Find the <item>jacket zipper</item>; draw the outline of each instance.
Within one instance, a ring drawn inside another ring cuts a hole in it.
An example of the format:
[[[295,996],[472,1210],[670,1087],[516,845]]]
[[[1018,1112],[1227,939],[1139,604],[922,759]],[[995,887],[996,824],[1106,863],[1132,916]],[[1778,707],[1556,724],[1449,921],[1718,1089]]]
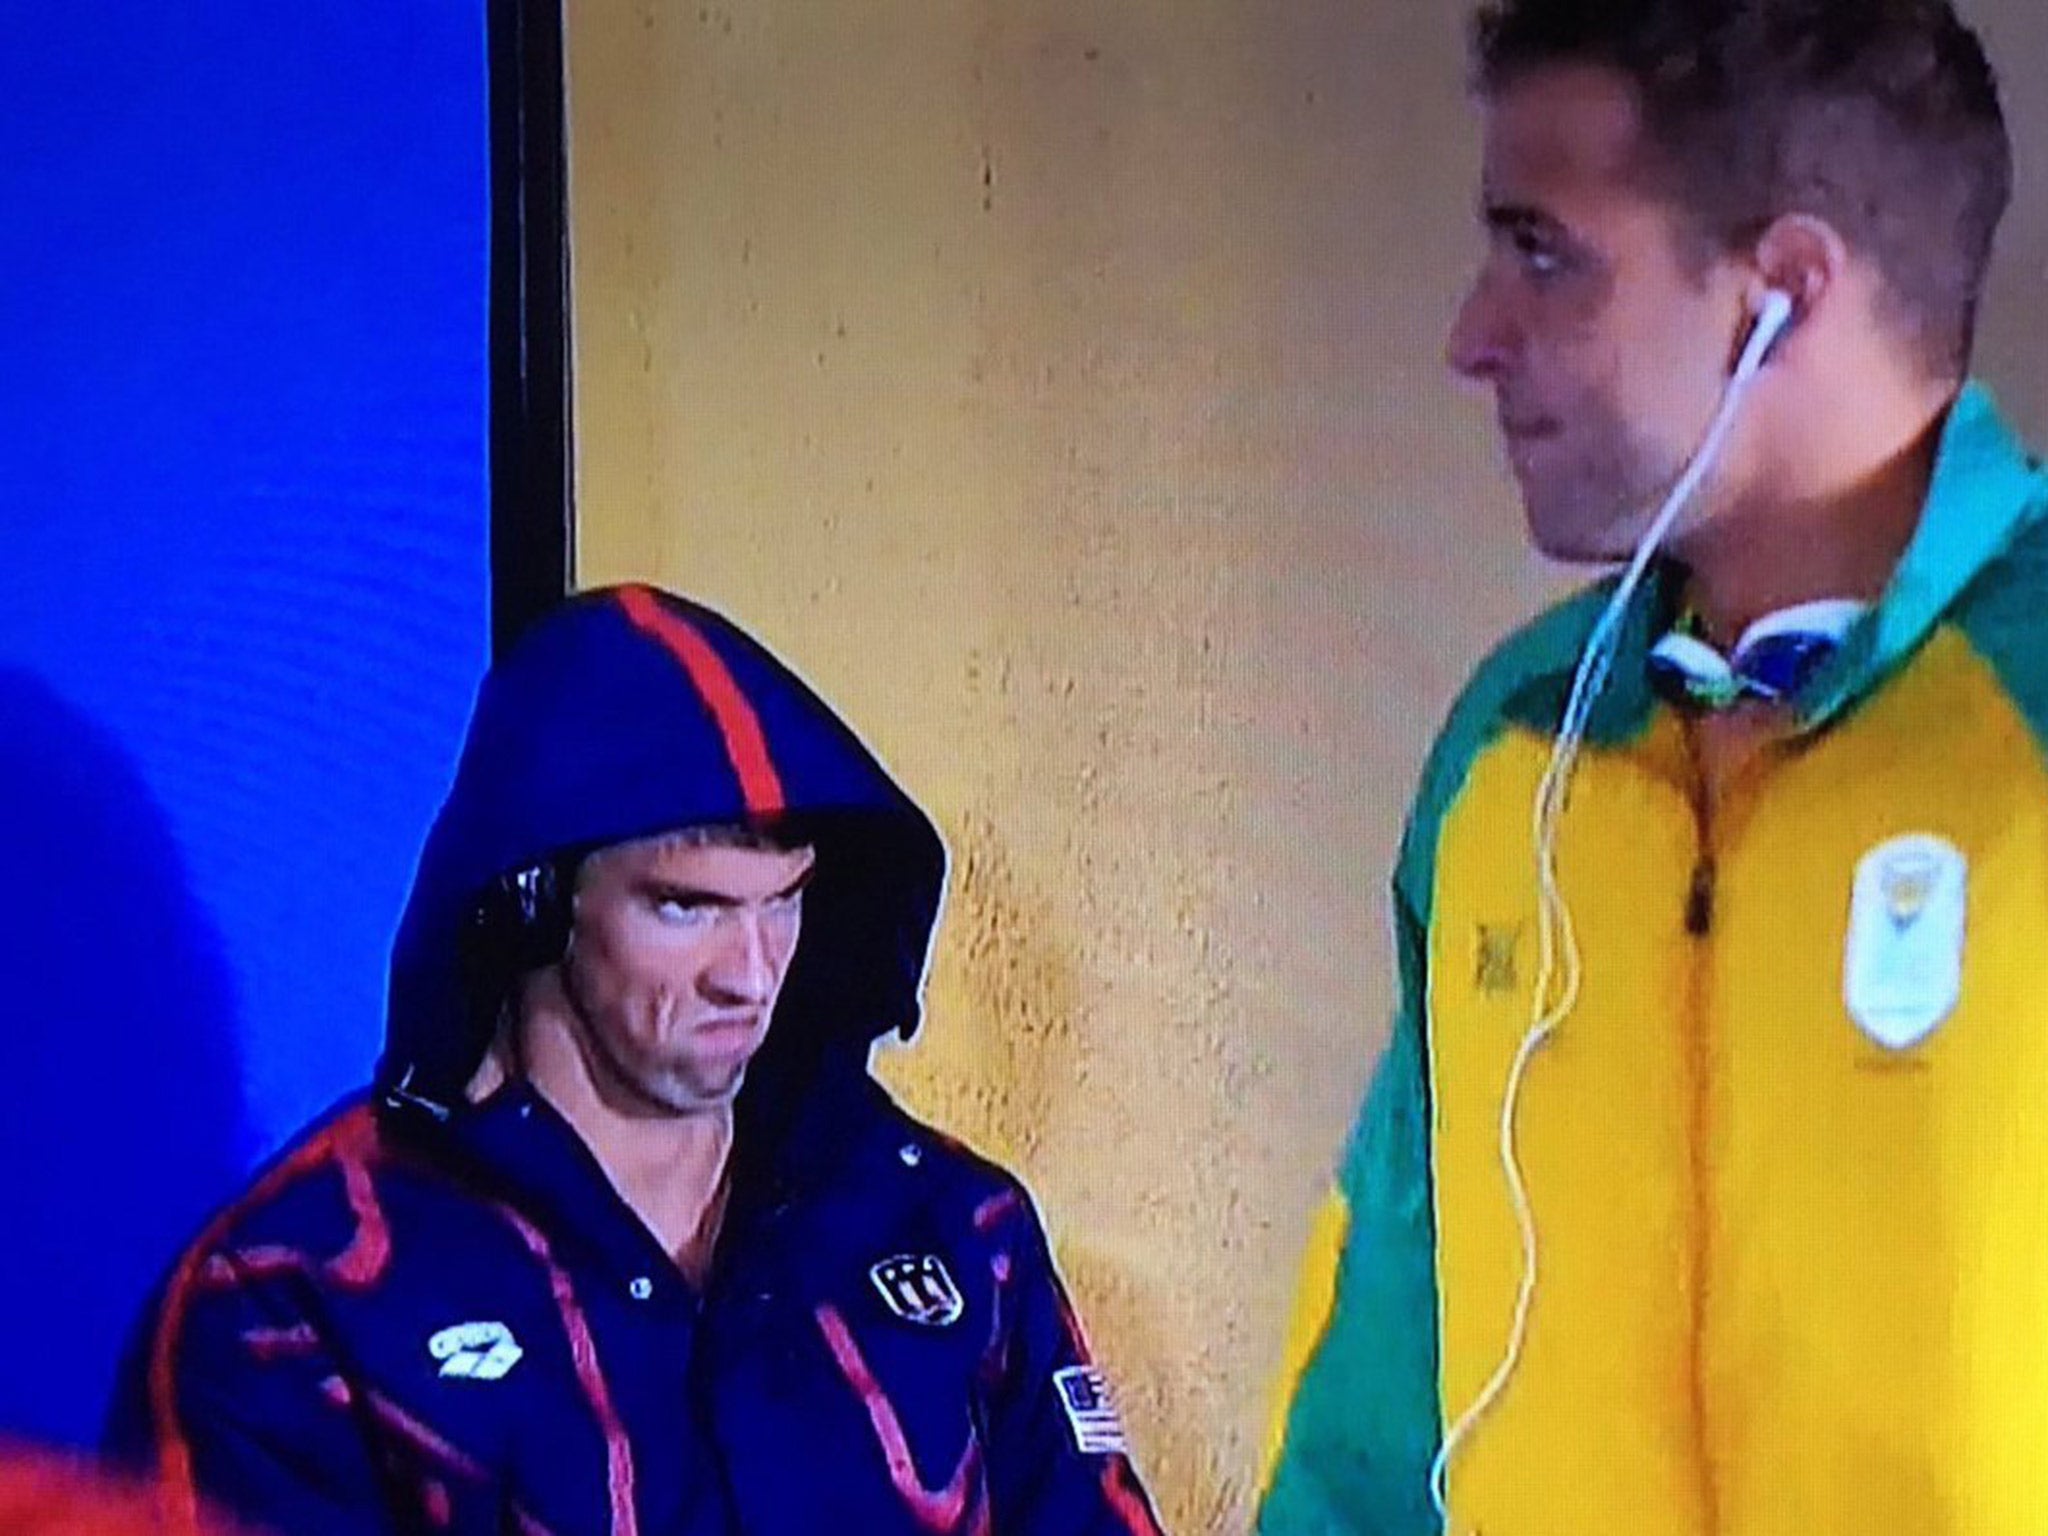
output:
[[[1696,858],[1692,871],[1685,906],[1684,926],[1688,935],[1695,939],[1705,938],[1711,933],[1713,924],[1716,875],[1715,860],[1703,837],[1701,849]]]
[[[1710,798],[1703,763],[1696,756],[1693,769],[1700,777],[1692,794],[1697,848],[1685,896],[1683,920],[1689,969],[1683,1027],[1688,1031],[1692,1102],[1690,1107],[1691,1175],[1695,1185],[1694,1214],[1698,1227],[1693,1238],[1694,1316],[1692,1322],[1691,1382],[1704,1519],[1708,1530],[1718,1529],[1719,1507],[1704,1389],[1706,1344],[1704,1307],[1709,1275],[1706,1149],[1709,1051],[1706,1040],[1711,1010],[1711,955],[1708,945],[1715,926],[1717,886],[1716,834],[1727,804],[1715,805]]]

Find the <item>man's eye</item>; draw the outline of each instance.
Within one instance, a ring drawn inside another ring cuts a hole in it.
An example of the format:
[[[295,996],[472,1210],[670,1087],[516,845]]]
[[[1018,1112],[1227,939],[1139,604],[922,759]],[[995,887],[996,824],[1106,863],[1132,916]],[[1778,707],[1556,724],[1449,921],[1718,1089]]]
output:
[[[674,897],[660,898],[656,904],[657,914],[666,922],[685,924],[700,924],[708,920],[714,909],[704,903],[687,901]]]
[[[1523,266],[1532,274],[1539,277],[1551,277],[1563,272],[1565,265],[1564,257],[1540,238],[1529,234],[1522,234],[1515,237],[1514,246],[1517,257]]]

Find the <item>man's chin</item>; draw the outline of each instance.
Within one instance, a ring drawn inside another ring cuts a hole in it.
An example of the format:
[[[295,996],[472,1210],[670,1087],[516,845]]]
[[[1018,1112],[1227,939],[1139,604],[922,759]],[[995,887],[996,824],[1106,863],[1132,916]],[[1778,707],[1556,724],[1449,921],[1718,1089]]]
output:
[[[1545,558],[1566,565],[1604,566],[1627,561],[1634,553],[1637,541],[1647,525],[1646,518],[1632,508],[1618,512],[1606,508],[1590,509],[1581,504],[1550,503],[1525,494],[1524,506],[1528,537],[1533,548]]]
[[[723,1111],[732,1108],[744,1084],[747,1066],[743,1065],[713,1074],[670,1072],[640,1079],[637,1091],[640,1098],[658,1116],[686,1117]]]
[[[687,1095],[693,1105],[702,1109],[719,1109],[728,1108],[735,1103],[744,1085],[747,1072],[747,1064],[743,1063],[724,1073],[690,1082]]]
[[[1548,560],[1564,565],[1598,567],[1625,561],[1633,554],[1634,543],[1612,532],[1591,533],[1578,529],[1563,531],[1541,525],[1532,515],[1529,522],[1529,539],[1536,552]]]

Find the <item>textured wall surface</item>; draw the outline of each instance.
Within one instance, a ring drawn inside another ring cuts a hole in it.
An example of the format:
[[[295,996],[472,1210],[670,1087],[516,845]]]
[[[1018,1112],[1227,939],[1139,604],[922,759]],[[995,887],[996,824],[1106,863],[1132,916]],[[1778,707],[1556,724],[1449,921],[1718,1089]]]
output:
[[[1525,554],[1484,408],[1442,376],[1439,339],[1477,246],[1469,227],[1477,132],[1462,95],[1460,7],[1421,0],[1177,0],[689,4],[580,0],[570,8],[581,579],[656,578],[724,606],[797,663],[854,721],[939,819],[954,852],[953,882],[926,1036],[883,1068],[911,1104],[1020,1168],[1038,1193],[1098,1344],[1123,1383],[1142,1464],[1177,1532],[1243,1530],[1298,1245],[1384,1028],[1388,980],[1382,889],[1406,796],[1435,720],[1487,641],[1556,586]],[[2038,167],[1991,323],[2010,332],[1986,353],[2029,421],[2048,417],[2048,367],[2026,372],[2048,275]],[[2018,56],[2048,57],[2042,24],[2011,3]]]

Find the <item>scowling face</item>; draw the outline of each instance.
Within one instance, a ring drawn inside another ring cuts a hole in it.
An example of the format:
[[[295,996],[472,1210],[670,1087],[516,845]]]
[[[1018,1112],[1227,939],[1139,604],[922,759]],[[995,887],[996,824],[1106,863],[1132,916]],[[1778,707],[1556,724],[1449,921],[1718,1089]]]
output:
[[[698,843],[673,838],[645,840],[602,851],[585,862],[576,891],[572,938],[561,972],[595,1076],[642,1115],[687,1115],[728,1106],[737,1097],[749,1064],[767,1039],[776,1002],[800,937],[803,890],[815,861],[814,849]]]

